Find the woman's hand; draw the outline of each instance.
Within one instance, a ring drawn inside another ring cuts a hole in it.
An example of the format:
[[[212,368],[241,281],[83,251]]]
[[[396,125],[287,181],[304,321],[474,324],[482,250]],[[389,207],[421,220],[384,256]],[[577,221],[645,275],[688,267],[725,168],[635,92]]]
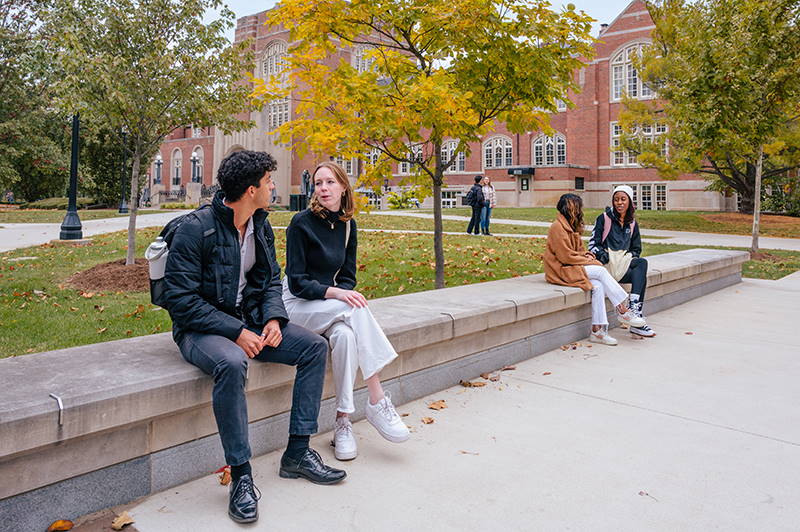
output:
[[[346,290],[331,286],[327,289],[325,295],[325,299],[336,299],[345,302],[354,307],[362,308],[367,306],[367,299],[360,293],[353,290]]]

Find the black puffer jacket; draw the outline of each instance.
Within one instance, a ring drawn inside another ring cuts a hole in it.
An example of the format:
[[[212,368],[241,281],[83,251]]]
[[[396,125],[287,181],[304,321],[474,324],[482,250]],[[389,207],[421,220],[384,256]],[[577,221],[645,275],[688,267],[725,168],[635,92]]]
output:
[[[170,245],[164,280],[166,287],[166,305],[173,322],[173,336],[177,344],[181,342],[184,331],[190,330],[219,335],[235,341],[245,325],[260,330],[271,319],[278,319],[283,325],[289,320],[283,302],[279,266],[276,259],[273,232],[265,211],[260,209],[253,215],[256,259],[255,263],[247,275],[247,284],[243,290],[240,315],[235,311],[240,269],[240,249],[238,232],[233,223],[233,210],[222,203],[224,195],[220,190],[212,201],[213,230],[200,218],[208,213],[191,213],[176,230]]]
[[[588,246],[589,251],[593,253],[599,261],[605,264],[609,262],[607,249],[629,251],[633,257],[640,257],[642,248],[638,222],[634,226],[633,231],[631,231],[630,223],[626,223],[624,227],[620,225],[619,217],[616,212],[612,207],[606,207],[605,213],[611,220],[611,228],[605,241],[601,241],[605,225],[605,219],[603,215],[599,215],[595,223]]]

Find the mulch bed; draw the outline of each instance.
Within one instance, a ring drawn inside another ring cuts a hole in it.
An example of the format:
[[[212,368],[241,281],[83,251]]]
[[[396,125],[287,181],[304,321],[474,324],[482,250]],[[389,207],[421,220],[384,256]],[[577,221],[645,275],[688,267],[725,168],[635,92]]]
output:
[[[754,253],[750,252],[750,260],[760,261],[764,261],[776,263],[781,263],[785,261],[785,258],[780,256],[764,252],[760,252]]]
[[[97,265],[85,271],[76,273],[66,281],[72,286],[87,292],[105,291],[124,292],[141,292],[149,290],[149,273],[147,260],[140,258],[135,260],[135,265],[125,266],[125,259],[110,262]]]

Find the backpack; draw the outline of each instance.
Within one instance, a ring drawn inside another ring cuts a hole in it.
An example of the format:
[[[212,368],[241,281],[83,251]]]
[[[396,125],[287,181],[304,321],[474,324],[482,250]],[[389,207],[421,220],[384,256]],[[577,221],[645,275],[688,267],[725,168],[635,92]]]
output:
[[[601,242],[605,242],[611,229],[612,223],[610,218],[606,212],[603,212],[604,222],[603,232]],[[635,219],[629,223],[632,236],[636,223]]]
[[[474,206],[477,200],[475,190],[474,188],[470,188],[464,199],[464,203],[467,205]]]
[[[166,224],[155,241],[150,244],[145,252],[145,257],[149,262],[150,293],[152,304],[163,308],[166,300],[166,284],[164,280],[166,264],[170,245],[178,228],[193,213],[202,223],[204,239],[217,232],[210,203],[201,207],[190,213],[176,217]]]

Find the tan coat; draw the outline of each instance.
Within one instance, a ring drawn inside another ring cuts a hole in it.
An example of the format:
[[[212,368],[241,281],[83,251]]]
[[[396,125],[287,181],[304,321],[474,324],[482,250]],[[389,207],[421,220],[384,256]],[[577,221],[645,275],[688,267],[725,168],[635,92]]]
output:
[[[550,227],[548,233],[546,250],[543,256],[545,276],[547,281],[554,284],[579,287],[587,291],[592,290],[592,285],[585,272],[584,265],[602,265],[594,257],[594,255],[587,251],[581,238],[580,233],[573,231],[566,219],[563,215],[559,214],[557,218]]]

